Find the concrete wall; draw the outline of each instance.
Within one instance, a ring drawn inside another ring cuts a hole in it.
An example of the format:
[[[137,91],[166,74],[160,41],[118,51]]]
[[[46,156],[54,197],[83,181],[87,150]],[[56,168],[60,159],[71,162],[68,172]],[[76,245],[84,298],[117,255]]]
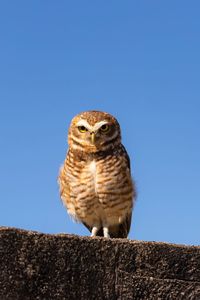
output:
[[[62,234],[50,235],[10,228],[2,227],[0,231],[0,300],[9,299],[17,300],[40,299],[111,299],[146,299],[150,300],[165,299],[191,299],[200,300],[200,247],[195,247],[163,243],[135,241],[116,239],[93,238]]]

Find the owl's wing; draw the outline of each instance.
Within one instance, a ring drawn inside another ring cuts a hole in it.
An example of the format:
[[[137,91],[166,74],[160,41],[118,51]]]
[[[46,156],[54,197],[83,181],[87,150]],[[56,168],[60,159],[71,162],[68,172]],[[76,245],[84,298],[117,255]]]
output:
[[[123,153],[124,153],[125,158],[127,162],[127,165],[131,173],[131,169],[130,158],[127,152],[125,147],[121,144]]]
[[[127,238],[130,228],[131,224],[131,220],[132,214],[131,211],[126,217],[123,222],[119,225],[118,224],[118,229],[117,236],[113,236],[115,237],[120,238]]]
[[[66,164],[66,160],[63,165],[60,168],[59,175],[57,180],[59,185],[60,195],[61,200],[64,206],[66,207],[69,214],[76,222],[76,218],[75,214],[71,214],[68,209],[69,206],[71,201],[70,198],[70,187],[64,166]]]
[[[131,210],[129,213],[121,224],[117,225],[117,227],[118,227],[116,231],[113,235],[114,235],[113,237],[120,238],[125,238],[127,237],[130,230],[132,214]],[[130,172],[131,172],[131,168],[130,159],[125,147],[122,144],[122,150],[125,158],[127,162],[127,166]],[[112,237],[112,233],[111,232],[111,237]]]

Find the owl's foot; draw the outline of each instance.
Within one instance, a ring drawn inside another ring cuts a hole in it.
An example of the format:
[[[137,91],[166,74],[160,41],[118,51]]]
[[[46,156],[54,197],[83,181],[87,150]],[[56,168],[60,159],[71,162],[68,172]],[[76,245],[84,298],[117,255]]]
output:
[[[104,237],[109,238],[110,238],[109,231],[108,227],[103,227],[103,231]]]
[[[92,237],[96,236],[99,229],[99,227],[95,226],[92,228],[91,234],[91,238]]]
[[[92,226],[91,237],[93,237],[97,236],[97,232],[99,231],[100,227],[101,226],[94,226],[93,228]],[[108,227],[106,226],[104,226],[103,229],[103,236],[106,238],[110,238],[109,231]]]

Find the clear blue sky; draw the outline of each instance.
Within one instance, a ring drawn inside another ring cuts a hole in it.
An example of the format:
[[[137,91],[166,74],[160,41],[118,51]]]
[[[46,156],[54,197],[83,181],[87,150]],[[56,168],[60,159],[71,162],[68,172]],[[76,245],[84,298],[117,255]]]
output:
[[[49,233],[57,233],[62,232],[88,235],[88,231],[81,225],[71,222],[60,200],[57,182],[58,170],[64,159],[67,148],[67,129],[72,117],[79,112],[92,109],[107,111],[115,115],[121,124],[124,143],[131,157],[132,172],[137,184],[138,198],[134,211],[130,238],[133,239],[192,244],[200,244],[200,47],[200,1],[86,1],[51,1],[22,1],[1,1],[0,8],[0,179],[0,224]]]

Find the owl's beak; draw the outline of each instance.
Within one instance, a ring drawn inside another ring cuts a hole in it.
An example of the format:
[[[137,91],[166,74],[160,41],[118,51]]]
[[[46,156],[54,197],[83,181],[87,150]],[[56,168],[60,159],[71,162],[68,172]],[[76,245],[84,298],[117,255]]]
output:
[[[95,142],[95,132],[91,132],[91,141],[93,145]]]

